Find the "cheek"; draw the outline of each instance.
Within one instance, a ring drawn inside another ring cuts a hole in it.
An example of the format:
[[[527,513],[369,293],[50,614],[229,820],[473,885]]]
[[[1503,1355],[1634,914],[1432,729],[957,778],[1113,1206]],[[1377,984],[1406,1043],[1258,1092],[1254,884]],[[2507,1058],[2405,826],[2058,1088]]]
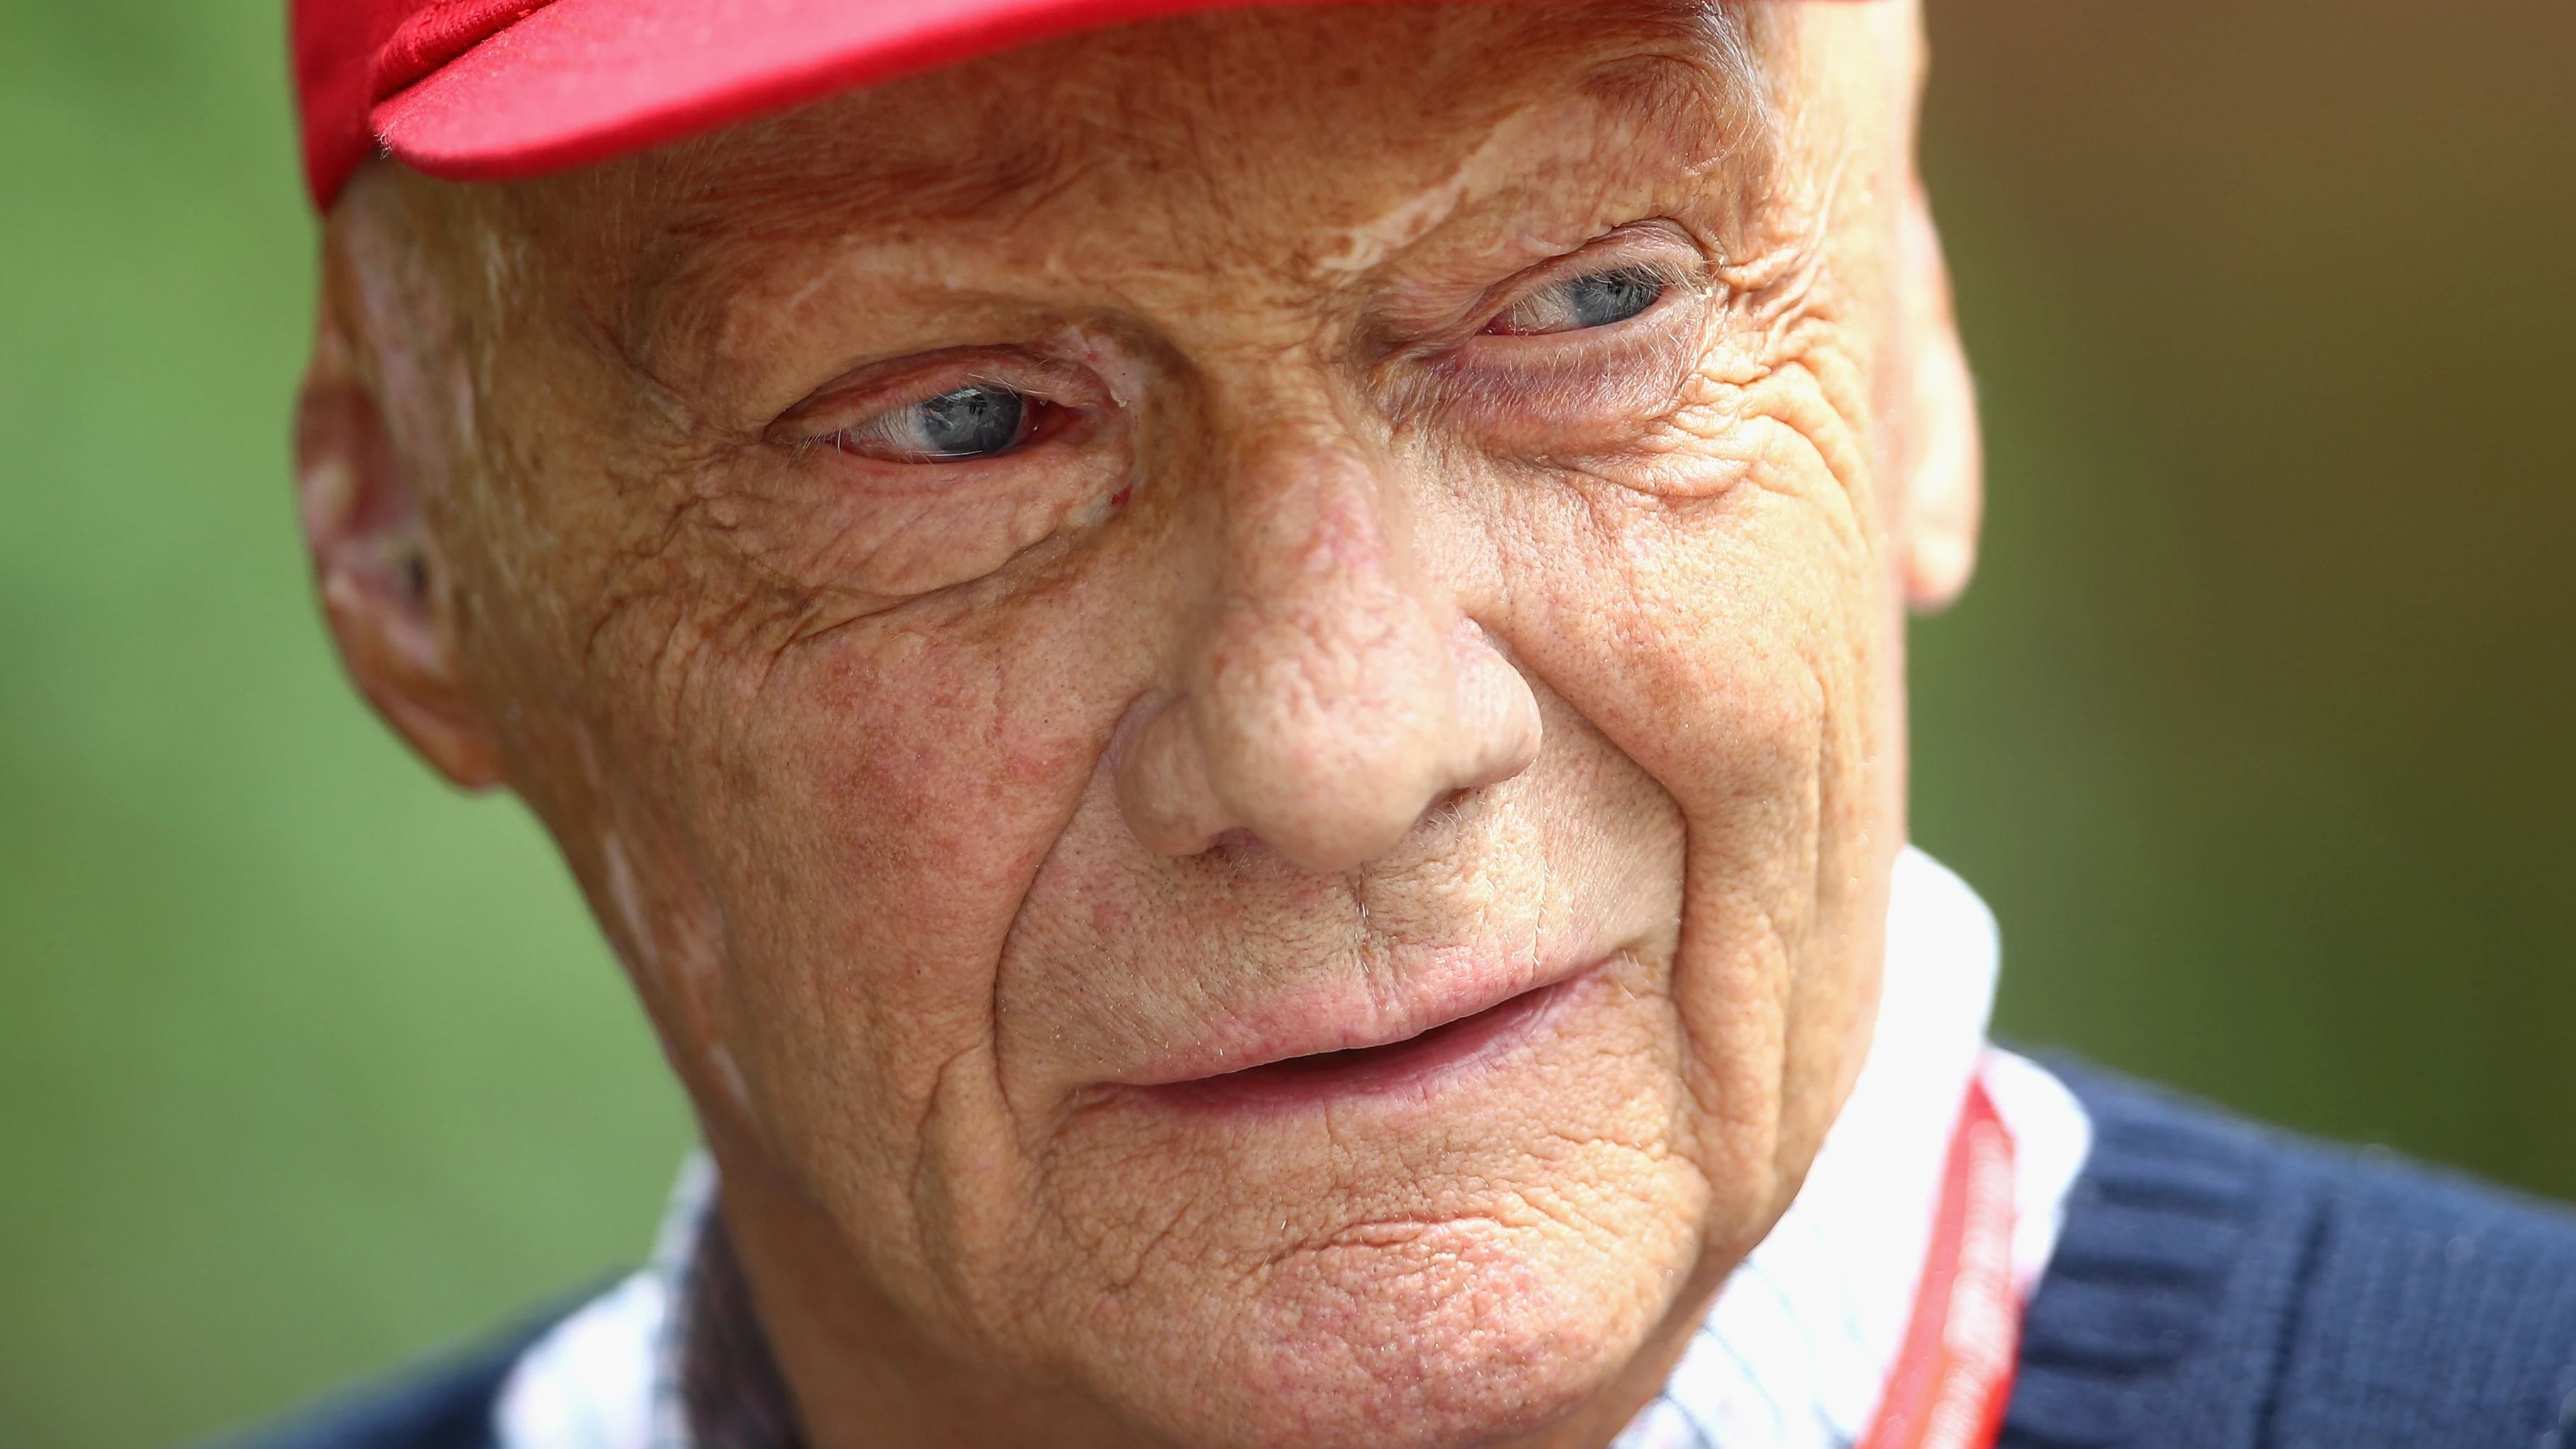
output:
[[[767,656],[710,664],[676,748],[692,793],[682,813],[723,914],[727,1042],[747,1079],[760,1129],[815,1180],[870,1199],[858,1211],[892,1212],[874,1199],[916,1179],[925,1122],[992,1051],[995,964],[1030,881],[1074,808],[1117,707],[1096,688],[1115,668],[1080,677],[1030,662],[1102,656],[1054,636],[1075,622],[1041,603],[906,631],[861,622]]]
[[[1764,482],[1759,463],[1752,479],[1714,498],[1673,502],[1627,495],[1558,502],[1553,539],[1514,588],[1516,647],[1531,666],[1681,803],[1697,846],[1712,829],[1776,831],[1818,804],[1802,797],[1837,788],[1825,775],[1858,764],[1838,747],[1868,711],[1876,628],[1870,548],[1848,507]]]
[[[1514,648],[1679,804],[1687,832],[1682,931],[1672,986],[1686,1045],[1685,1074],[1701,1121],[1700,1158],[1745,1215],[1714,1230],[1751,1243],[1801,1177],[1843,1066],[1859,983],[1874,967],[1878,946],[1873,887],[1897,829],[1880,760],[1882,630],[1876,545],[1864,508],[1798,428],[1760,422],[1734,439],[1741,482],[1703,498],[1661,498],[1604,486],[1532,494],[1525,526],[1542,541],[1512,588]]]

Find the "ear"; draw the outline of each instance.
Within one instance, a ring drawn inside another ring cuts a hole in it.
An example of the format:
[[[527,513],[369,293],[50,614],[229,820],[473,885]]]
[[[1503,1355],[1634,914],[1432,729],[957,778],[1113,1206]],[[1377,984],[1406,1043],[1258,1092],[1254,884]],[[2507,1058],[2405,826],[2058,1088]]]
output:
[[[501,780],[497,744],[459,669],[448,591],[378,395],[356,365],[357,352],[326,284],[322,290],[314,355],[298,397],[296,482],[301,520],[327,621],[348,674],[384,720],[440,773],[462,788],[485,789]]]
[[[1907,605],[1917,611],[1937,611],[1957,600],[1974,571],[1983,503],[1982,447],[1973,385],[1954,318],[1948,273],[1924,189],[1918,181],[1912,185],[1901,224],[1898,267],[1910,378],[1904,421],[1908,465],[1903,507],[1895,525]]]

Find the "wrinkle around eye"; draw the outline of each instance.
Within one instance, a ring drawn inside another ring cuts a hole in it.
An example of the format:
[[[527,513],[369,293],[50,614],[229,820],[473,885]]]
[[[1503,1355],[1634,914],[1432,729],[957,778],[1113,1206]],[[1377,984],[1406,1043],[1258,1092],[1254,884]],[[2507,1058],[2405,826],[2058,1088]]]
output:
[[[994,575],[1045,541],[1111,517],[1129,473],[1123,436],[1043,455],[1019,454],[950,465],[893,464],[854,458],[824,446],[765,447],[740,460],[699,498],[694,524],[744,564],[793,590],[841,596],[850,607],[875,612]],[[850,476],[859,470],[937,472],[940,487],[871,487]]]
[[[1642,445],[1645,437],[1672,418],[1698,370],[1711,328],[1706,301],[1696,295],[1674,295],[1630,320],[1608,326],[1535,336],[1479,336],[1438,359],[1403,387],[1399,410],[1419,423],[1462,435],[1497,453],[1526,457],[1605,453]]]
[[[1853,517],[1864,507],[1867,473],[1859,427],[1834,407],[1813,373],[1801,363],[1793,363],[1741,377],[1708,378],[1693,386],[1691,400],[1634,450],[1614,455],[1558,459],[1557,466],[1629,493],[1678,503],[1715,501],[1733,495],[1772,494],[1791,501],[1823,505],[1836,516]],[[1834,485],[1820,492],[1811,484],[1822,477]]]

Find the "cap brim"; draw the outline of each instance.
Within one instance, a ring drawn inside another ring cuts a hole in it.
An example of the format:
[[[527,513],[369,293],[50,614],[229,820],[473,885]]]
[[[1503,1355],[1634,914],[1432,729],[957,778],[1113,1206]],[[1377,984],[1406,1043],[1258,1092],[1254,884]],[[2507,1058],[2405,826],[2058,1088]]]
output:
[[[372,125],[393,156],[424,172],[457,180],[503,181],[592,163],[820,97],[1082,29],[1263,0],[737,0],[715,7],[702,0],[553,0],[373,110]]]

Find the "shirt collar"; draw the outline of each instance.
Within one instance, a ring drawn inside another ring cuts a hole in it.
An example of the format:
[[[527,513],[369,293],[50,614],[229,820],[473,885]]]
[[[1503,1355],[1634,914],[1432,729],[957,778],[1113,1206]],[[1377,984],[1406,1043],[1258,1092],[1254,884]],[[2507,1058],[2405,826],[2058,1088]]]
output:
[[[1964,880],[1911,847],[1898,859],[1892,880],[1882,996],[1872,1043],[1857,1082],[1790,1210],[1730,1277],[1664,1390],[1616,1442],[1616,1449],[1845,1449],[1866,1431],[1902,1345],[1930,1238],[1944,1161],[1971,1079],[1982,1079],[2015,1142],[2015,1281],[2026,1296],[2046,1267],[2064,1198],[2089,1146],[2089,1125],[2071,1095],[2037,1066],[1987,1046],[1987,1029],[1999,972],[1999,939],[1992,915]]]

